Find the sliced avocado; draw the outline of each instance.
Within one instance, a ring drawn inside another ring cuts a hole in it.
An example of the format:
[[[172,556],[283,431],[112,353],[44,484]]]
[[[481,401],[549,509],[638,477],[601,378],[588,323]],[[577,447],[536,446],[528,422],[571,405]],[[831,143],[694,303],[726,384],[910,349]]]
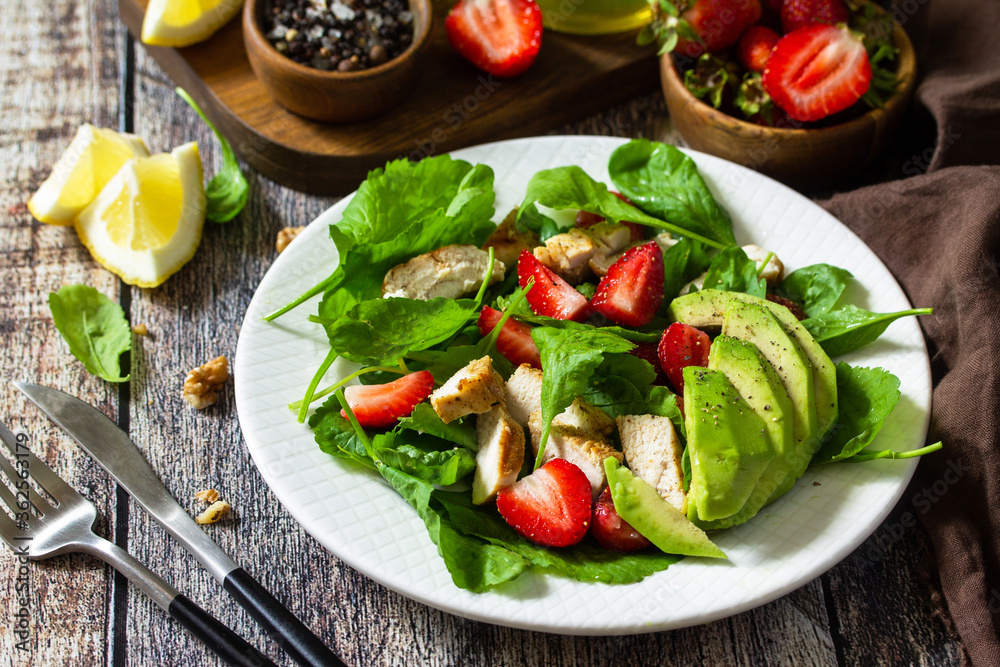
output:
[[[723,372],[746,402],[762,419],[776,456],[762,474],[747,501],[737,513],[727,518],[702,524],[705,529],[721,529],[742,523],[751,518],[768,502],[775,490],[782,484],[790,469],[789,456],[796,450],[793,434],[794,408],[790,398],[775,370],[753,343],[722,335],[712,342],[709,358],[709,367]]]
[[[746,303],[754,303],[768,308],[797,342],[813,367],[814,394],[816,402],[818,440],[821,442],[838,418],[838,404],[835,366],[822,348],[789,310],[781,305],[743,293],[714,290],[705,290],[674,299],[669,308],[669,313],[674,320],[698,327],[721,327],[726,309],[733,298]]]
[[[718,558],[728,558],[717,546],[713,544],[705,533],[691,522],[679,510],[659,496],[654,488],[625,468],[614,457],[609,457],[603,462],[615,508],[619,516],[664,552],[672,554]]]
[[[760,477],[775,457],[764,422],[739,394],[733,385],[721,371],[693,366],[684,369],[684,409],[691,473],[689,493],[688,516],[696,525],[729,517],[739,512],[750,497]]]
[[[752,342],[776,371],[792,402],[794,411],[793,431],[797,446],[811,447],[817,431],[817,423],[812,366],[798,344],[786,331],[770,310],[760,305],[732,300],[724,316],[722,331],[724,335]]]

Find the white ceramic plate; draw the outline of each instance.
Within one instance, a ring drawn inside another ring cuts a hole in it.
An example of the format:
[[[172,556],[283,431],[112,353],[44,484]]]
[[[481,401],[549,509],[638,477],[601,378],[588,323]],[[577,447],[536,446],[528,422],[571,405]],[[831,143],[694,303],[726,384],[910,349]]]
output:
[[[296,422],[286,405],[300,396],[328,349],[322,328],[306,319],[316,311],[316,299],[269,324],[260,319],[330,274],[338,261],[327,227],[339,219],[347,198],[321,215],[280,255],[261,283],[249,307],[239,337],[234,373],[239,420],[251,454],[266,482],[291,514],[332,553],[363,574],[412,599],[471,619],[546,632],[603,635],[650,632],[704,623],[748,610],[790,592],[824,573],[862,543],[880,524],[901,495],[916,465],[915,461],[883,461],[861,464],[836,464],[809,471],[790,492],[748,523],[713,536],[731,560],[687,559],[636,584],[611,586],[528,572],[498,591],[478,595],[456,588],[414,510],[375,474],[349,467],[318,450],[309,428]],[[837,220],[797,193],[755,172],[711,156],[690,152],[718,199],[732,215],[739,243],[755,243],[777,254],[789,270],[823,261],[850,269],[862,287],[847,296],[853,303],[878,311],[895,311],[911,307],[890,273],[865,244]],[[609,154],[625,140],[593,137],[547,137],[500,142],[458,151],[454,157],[487,164],[496,171],[496,221],[520,201],[529,178],[540,169],[577,164],[594,177],[610,184],[606,169]],[[876,440],[880,446],[902,450],[923,446],[930,412],[931,380],[925,345],[915,319],[895,322],[878,342],[844,359],[853,364],[882,366],[900,377],[903,397]],[[327,379],[344,371],[335,365]]]

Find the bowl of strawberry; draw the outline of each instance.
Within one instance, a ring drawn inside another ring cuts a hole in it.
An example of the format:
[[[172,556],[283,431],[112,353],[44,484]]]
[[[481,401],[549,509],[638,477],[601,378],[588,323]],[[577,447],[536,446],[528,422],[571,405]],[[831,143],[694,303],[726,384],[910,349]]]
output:
[[[915,55],[906,33],[878,5],[851,0],[657,0],[653,21],[640,35],[640,42],[659,42],[662,90],[674,125],[689,146],[747,166],[794,186],[807,188],[830,185],[859,172],[883,150],[909,104],[915,83]]]

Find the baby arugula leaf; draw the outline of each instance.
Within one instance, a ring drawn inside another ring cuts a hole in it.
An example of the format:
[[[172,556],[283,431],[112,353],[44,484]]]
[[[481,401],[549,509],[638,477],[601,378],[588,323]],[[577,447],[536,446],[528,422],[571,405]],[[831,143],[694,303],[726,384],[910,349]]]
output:
[[[739,247],[731,247],[723,250],[714,256],[709,266],[704,283],[703,289],[714,289],[723,291],[742,292],[761,298],[766,297],[766,282],[758,277],[758,268],[756,263],[748,258],[744,250]]]
[[[736,245],[730,216],[713,196],[692,159],[673,146],[636,138],[613,151],[607,171],[618,190],[639,208],[649,214],[672,223],[668,230],[706,243],[716,249]]]
[[[812,464],[824,464],[848,459],[870,445],[883,426],[885,420],[897,404],[900,396],[898,377],[880,368],[853,367],[845,363],[838,363],[837,368],[837,385],[839,408],[839,418],[830,435],[813,457]]]
[[[524,228],[526,217],[533,218],[532,210],[537,211],[536,203],[555,210],[576,209],[586,211],[600,215],[612,222],[630,221],[695,239],[716,248],[725,247],[726,243],[701,235],[705,232],[684,220],[670,222],[648,215],[639,209],[625,202],[610,192],[604,184],[596,181],[576,165],[545,170],[536,173],[529,182],[526,193],[518,213],[518,226]]]
[[[223,163],[221,168],[205,187],[206,203],[205,219],[217,223],[224,223],[230,221],[242,211],[248,199],[249,185],[239,166],[237,159],[230,144],[207,117],[186,91],[180,88],[174,90],[187,104],[193,108],[214,133],[221,146]]]
[[[131,331],[122,308],[92,287],[78,284],[62,287],[58,292],[50,293],[48,300],[54,324],[69,346],[70,352],[83,363],[88,371],[110,382],[118,383],[128,381],[130,376],[121,376],[120,359],[121,354],[131,349]]]
[[[532,330],[531,335],[540,352],[542,366],[545,370],[541,394],[541,415],[544,425],[535,464],[536,470],[541,464],[553,418],[567,408],[577,396],[584,395],[591,385],[592,376],[604,360],[604,354],[626,353],[634,347],[633,343],[611,333],[597,329],[558,329],[547,327],[539,327]]]
[[[852,275],[849,271],[829,264],[815,264],[798,269],[787,275],[777,289],[777,294],[800,304],[808,317],[818,317],[832,310],[843,293]]]
[[[833,357],[853,351],[873,342],[881,336],[892,322],[906,316],[931,314],[934,309],[928,308],[906,310],[893,313],[874,313],[852,305],[847,305],[840,309],[821,314],[802,321],[803,325],[829,356]]]

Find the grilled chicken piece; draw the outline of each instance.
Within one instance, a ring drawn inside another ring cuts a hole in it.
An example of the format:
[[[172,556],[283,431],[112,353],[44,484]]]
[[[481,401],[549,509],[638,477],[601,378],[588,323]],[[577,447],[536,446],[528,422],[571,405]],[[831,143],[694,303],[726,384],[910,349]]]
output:
[[[445,424],[467,415],[485,413],[495,404],[504,402],[504,383],[502,377],[493,369],[491,358],[487,355],[470,363],[456,373],[445,383],[431,394],[430,401],[432,407]]]
[[[590,269],[599,277],[606,275],[608,269],[630,245],[631,235],[630,229],[624,225],[605,221],[589,227],[585,230],[595,241],[598,245],[598,249],[588,262]]]
[[[654,488],[660,496],[684,514],[687,510],[687,497],[684,491],[681,458],[683,447],[669,418],[652,415],[627,415],[616,418],[625,459],[631,471]]]
[[[773,253],[765,266],[764,260],[768,258],[769,252],[755,245],[747,245],[742,247],[748,258],[756,263],[758,267],[760,277],[764,279],[768,285],[775,285],[781,282],[784,276],[784,268],[782,262]]]
[[[523,428],[514,421],[502,404],[498,404],[476,417],[476,428],[478,448],[476,459],[477,465],[474,476],[472,492],[473,504],[483,504],[493,499],[499,490],[514,483],[523,464],[525,451],[525,438]]]
[[[523,363],[508,380],[505,387],[505,399],[507,408],[511,415],[519,424],[528,425],[530,414],[541,410],[541,392],[543,372]],[[578,396],[567,409],[553,419],[553,425],[575,429],[596,439],[605,439],[610,437],[615,427],[615,421],[603,411]]]
[[[604,460],[609,457],[615,457],[620,463],[624,456],[605,441],[571,427],[557,425],[554,420],[543,456],[543,462],[555,458],[562,458],[578,466],[590,481],[594,498],[597,497],[607,483],[604,467]],[[532,412],[528,423],[533,453],[537,454],[544,425],[540,412]]]
[[[519,231],[516,227],[516,220],[517,208],[514,208],[490,236],[482,247],[484,251],[493,246],[495,258],[503,262],[506,267],[511,267],[516,265],[518,257],[523,250],[532,250],[541,244],[537,233],[527,231]]]
[[[545,245],[535,248],[533,254],[539,262],[551,269],[571,284],[578,284],[589,276],[589,269],[588,262],[598,250],[598,246],[588,233],[582,230],[574,228],[567,232],[555,235],[545,241]]]
[[[383,296],[427,300],[437,297],[458,298],[479,288],[488,265],[488,253],[471,245],[450,245],[416,257],[392,269],[386,274],[382,287]],[[502,261],[494,261],[490,284],[503,279],[506,267]]]

